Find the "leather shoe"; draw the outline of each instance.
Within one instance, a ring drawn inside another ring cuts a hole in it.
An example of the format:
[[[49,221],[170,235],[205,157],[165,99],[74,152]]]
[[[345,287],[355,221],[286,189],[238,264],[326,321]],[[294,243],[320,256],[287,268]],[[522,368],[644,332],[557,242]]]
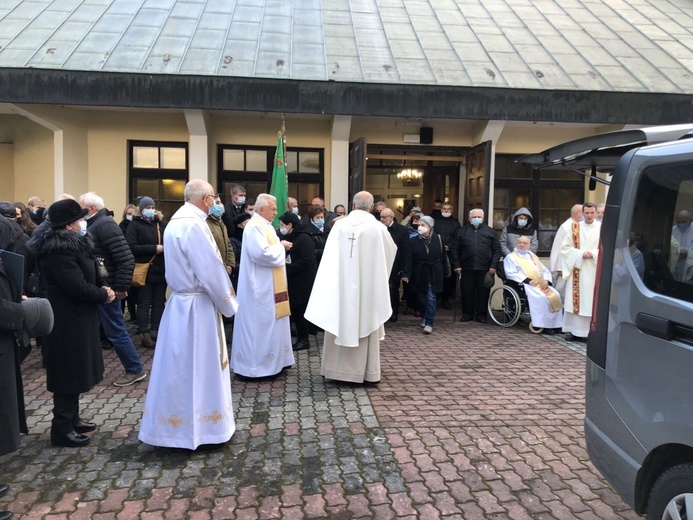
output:
[[[58,447],[80,447],[85,446],[89,444],[91,439],[87,436],[74,431],[58,436],[51,435],[51,445]]]
[[[13,513],[8,511],[0,511],[0,520],[11,520],[13,517]]]
[[[74,431],[77,433],[82,434],[90,432],[96,430],[96,424],[83,421],[83,420],[79,419],[77,423],[74,424]]]
[[[462,316],[460,319],[461,322],[467,322],[472,321],[473,318],[470,316]]]
[[[580,337],[576,336],[571,333],[567,333],[565,336],[565,340],[567,341],[580,342],[586,342],[587,338]]]
[[[9,486],[5,484],[0,484],[0,498],[4,496],[8,492],[9,488]]]
[[[483,323],[481,324],[487,323],[487,318],[485,317],[477,317],[476,320],[479,323]]]
[[[398,321],[398,316],[394,315],[392,315],[389,319],[390,322],[394,322],[393,323]]]
[[[299,351],[306,350],[310,348],[310,344],[307,340],[303,340],[299,339],[297,342],[292,345],[292,350],[295,351]]]

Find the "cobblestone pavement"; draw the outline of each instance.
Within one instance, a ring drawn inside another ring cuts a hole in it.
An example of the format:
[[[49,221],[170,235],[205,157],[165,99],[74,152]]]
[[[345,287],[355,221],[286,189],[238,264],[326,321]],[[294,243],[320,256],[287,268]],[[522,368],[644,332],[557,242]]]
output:
[[[0,459],[0,481],[10,484],[10,492],[0,500],[0,510],[9,509],[23,519],[44,518],[135,519],[380,518],[540,519],[639,518],[617,497],[587,459],[583,436],[584,346],[530,333],[520,325],[507,330],[490,324],[452,322],[452,311],[441,311],[432,335],[423,335],[417,319],[407,315],[387,327],[387,337],[382,346],[383,379],[376,387],[325,382],[319,374],[320,350],[313,336],[311,349],[297,354],[297,365],[272,381],[232,383],[238,432],[222,450],[202,452],[155,448],[138,442],[137,433],[147,382],[124,388],[111,386],[122,370],[113,350],[104,351],[107,368],[104,382],[82,397],[83,418],[99,423],[88,448],[51,448],[48,435],[51,415],[51,395],[47,391],[37,351],[23,365],[30,434],[24,437],[20,450]],[[152,351],[140,350],[144,362],[150,368]]]

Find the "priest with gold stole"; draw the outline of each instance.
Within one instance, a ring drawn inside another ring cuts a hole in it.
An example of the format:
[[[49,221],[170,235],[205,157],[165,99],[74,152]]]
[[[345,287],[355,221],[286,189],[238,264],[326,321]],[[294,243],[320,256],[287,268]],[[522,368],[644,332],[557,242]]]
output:
[[[564,316],[563,331],[568,333],[567,340],[584,341],[588,336],[592,312],[593,298],[596,281],[599,240],[601,224],[596,221],[596,205],[587,201],[583,206],[583,212],[584,222],[573,222],[563,241],[560,260],[562,275],[566,282],[564,305],[565,312]]]
[[[150,445],[194,450],[203,445],[212,446],[228,442],[235,431],[227,347],[221,315],[233,316],[238,307],[231,283],[206,219],[214,202],[213,187],[199,178],[187,183],[184,190],[185,203],[171,218],[163,236],[167,283],[173,292],[165,308],[159,332],[138,439]]]
[[[516,241],[516,245],[514,251],[505,257],[503,263],[505,274],[507,278],[523,285],[530,311],[532,325],[536,328],[544,328],[548,334],[554,333],[553,329],[560,328],[563,322],[563,305],[558,291],[551,286],[551,273],[547,267],[542,264],[537,255],[530,251],[530,239],[526,236],[520,236]]]
[[[373,206],[373,196],[367,192],[359,192],[354,196],[352,210],[345,218],[335,220],[326,244],[305,315],[306,319],[325,330],[320,374],[328,379],[358,383],[368,382],[376,383],[381,379],[379,342],[384,338],[384,324],[392,314],[389,295],[389,277],[397,248],[388,231],[370,212]]]
[[[255,202],[254,214],[244,229],[238,287],[239,310],[235,318],[232,347],[231,365],[235,374],[248,378],[267,377],[277,375],[285,368],[294,364],[289,318],[290,314],[285,263],[286,251],[290,250],[292,244],[287,241],[280,241],[272,224],[277,212],[276,197],[260,193]]]

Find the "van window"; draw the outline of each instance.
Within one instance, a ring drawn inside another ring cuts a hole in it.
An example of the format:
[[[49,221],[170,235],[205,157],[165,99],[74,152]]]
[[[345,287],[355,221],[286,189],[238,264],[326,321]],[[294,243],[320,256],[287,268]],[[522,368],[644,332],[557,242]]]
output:
[[[693,163],[652,167],[644,172],[639,181],[635,207],[629,237],[634,263],[637,256],[645,266],[641,273],[646,287],[658,293],[693,303],[693,228],[690,223],[693,212]]]

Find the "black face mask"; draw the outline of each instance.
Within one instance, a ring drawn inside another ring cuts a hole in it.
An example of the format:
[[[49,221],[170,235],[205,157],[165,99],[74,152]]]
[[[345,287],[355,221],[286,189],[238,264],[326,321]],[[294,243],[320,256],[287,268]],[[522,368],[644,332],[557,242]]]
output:
[[[419,225],[415,223],[411,224],[411,225],[413,229],[418,229],[418,227]]]

